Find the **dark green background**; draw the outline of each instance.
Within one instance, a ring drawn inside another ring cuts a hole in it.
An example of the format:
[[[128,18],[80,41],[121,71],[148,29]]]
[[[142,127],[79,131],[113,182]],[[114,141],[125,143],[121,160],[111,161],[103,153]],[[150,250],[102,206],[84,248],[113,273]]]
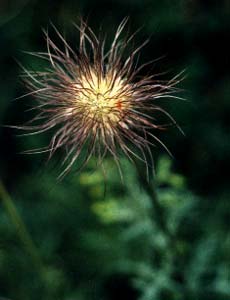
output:
[[[185,68],[186,78],[180,83],[181,95],[189,101],[165,100],[158,103],[173,115],[185,132],[185,137],[172,127],[160,137],[175,156],[170,159],[161,147],[152,150],[156,163],[159,202],[164,212],[163,220],[174,234],[173,245],[167,243],[168,235],[157,225],[157,217],[151,217],[153,208],[150,200],[138,182],[134,168],[123,159],[125,182],[121,182],[112,162],[108,158],[105,163],[109,170],[106,182],[106,192],[104,196],[104,179],[99,170],[94,171],[93,161],[81,174],[72,173],[61,182],[57,182],[60,158],[56,157],[46,166],[46,155],[31,156],[19,154],[24,150],[45,145],[49,139],[49,134],[33,137],[18,137],[15,130],[2,126],[0,130],[0,176],[34,240],[44,265],[42,276],[18,236],[17,230],[1,204],[0,209],[0,296],[15,300],[40,299],[81,300],[102,299],[181,300],[230,299],[230,206],[229,202],[230,132],[230,82],[229,63],[230,1],[172,0],[72,1],[0,0],[0,124],[21,124],[31,117],[31,113],[24,111],[33,104],[33,99],[29,97],[13,102],[14,98],[26,93],[20,78],[21,70],[16,61],[18,60],[29,69],[43,70],[44,64],[21,51],[45,51],[47,46],[41,29],[50,27],[50,20],[65,34],[72,45],[77,47],[78,34],[71,24],[78,21],[79,16],[86,18],[94,31],[98,32],[100,27],[110,39],[118,25],[125,16],[130,16],[128,27],[130,33],[141,27],[135,39],[138,45],[150,36],[151,40],[142,51],[140,63],[164,56],[154,65],[153,72],[168,71],[162,78],[167,80]],[[51,28],[51,38],[58,40]]]

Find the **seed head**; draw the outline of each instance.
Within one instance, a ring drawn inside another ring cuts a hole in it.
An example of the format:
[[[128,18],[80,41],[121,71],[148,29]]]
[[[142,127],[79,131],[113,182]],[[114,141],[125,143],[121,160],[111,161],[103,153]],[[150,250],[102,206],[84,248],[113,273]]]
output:
[[[147,64],[137,67],[137,55],[146,42],[132,51],[129,55],[126,54],[134,35],[122,40],[121,36],[128,19],[124,19],[119,26],[109,50],[105,51],[105,38],[97,37],[88,25],[82,20],[80,26],[74,25],[80,33],[80,41],[78,50],[74,51],[57,29],[53,27],[64,46],[61,50],[50,38],[47,31],[44,31],[47,43],[47,52],[29,53],[49,62],[50,68],[43,72],[28,71],[24,68],[25,83],[31,92],[21,97],[34,94],[36,101],[35,108],[37,112],[36,117],[24,126],[19,127],[34,135],[53,129],[54,132],[47,147],[27,151],[31,153],[49,152],[49,158],[61,147],[67,150],[63,161],[64,169],[59,177],[64,176],[71,168],[74,163],[83,154],[84,158],[81,167],[87,163],[92,155],[96,155],[100,164],[104,157],[110,153],[119,167],[119,149],[132,160],[136,156],[148,165],[147,152],[152,159],[150,146],[156,142],[164,145],[155,135],[153,131],[166,128],[165,126],[157,124],[154,114],[160,111],[170,119],[170,123],[176,124],[174,119],[164,110],[155,104],[155,100],[164,97],[174,97],[175,85],[179,81],[177,76],[166,83],[155,79],[156,75],[138,76],[140,72]]]

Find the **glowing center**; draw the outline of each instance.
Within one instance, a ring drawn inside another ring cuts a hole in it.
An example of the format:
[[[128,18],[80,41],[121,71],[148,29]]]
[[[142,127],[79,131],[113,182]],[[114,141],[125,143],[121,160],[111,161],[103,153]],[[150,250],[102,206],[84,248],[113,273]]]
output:
[[[102,78],[98,78],[95,73],[91,71],[91,74],[87,76],[82,76],[80,81],[77,85],[79,92],[77,96],[78,102],[82,104],[86,110],[86,114],[88,114],[89,118],[93,119],[96,121],[102,122],[106,125],[106,122],[118,122],[122,116],[122,112],[127,105],[126,103],[127,97],[124,92],[124,84],[121,78],[117,77],[114,81],[111,76],[108,75]]]

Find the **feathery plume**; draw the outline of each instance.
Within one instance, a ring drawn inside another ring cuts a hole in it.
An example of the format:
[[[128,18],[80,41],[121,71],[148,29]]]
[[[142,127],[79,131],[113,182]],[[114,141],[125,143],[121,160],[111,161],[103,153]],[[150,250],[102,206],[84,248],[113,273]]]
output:
[[[48,32],[44,31],[47,43],[47,52],[29,53],[36,56],[49,61],[51,67],[45,72],[35,72],[24,69],[24,80],[30,92],[22,96],[35,95],[37,115],[27,125],[16,127],[25,130],[31,135],[38,134],[54,128],[54,133],[47,147],[27,151],[27,153],[34,153],[49,152],[49,158],[61,147],[67,150],[63,161],[64,169],[59,177],[63,177],[71,168],[75,161],[84,153],[82,167],[87,163],[92,155],[96,155],[100,164],[108,153],[113,157],[119,168],[119,149],[131,160],[136,156],[148,165],[146,154],[152,159],[151,150],[151,145],[158,143],[167,149],[161,141],[153,134],[154,130],[164,129],[165,126],[157,124],[154,118],[154,112],[161,112],[169,118],[171,123],[175,124],[174,119],[164,110],[155,104],[155,100],[164,97],[177,97],[172,94],[176,91],[175,86],[179,82],[178,76],[167,82],[163,82],[156,80],[154,75],[138,77],[139,73],[147,64],[136,67],[137,55],[146,42],[135,49],[128,55],[124,55],[134,35],[122,41],[121,34],[127,22],[127,18],[120,23],[110,48],[106,53],[105,48],[105,38],[97,37],[90,27],[82,20],[80,26],[75,25],[80,34],[79,50],[74,51],[54,25],[53,27],[64,46],[62,50],[50,39]],[[36,121],[40,125],[33,125]]]

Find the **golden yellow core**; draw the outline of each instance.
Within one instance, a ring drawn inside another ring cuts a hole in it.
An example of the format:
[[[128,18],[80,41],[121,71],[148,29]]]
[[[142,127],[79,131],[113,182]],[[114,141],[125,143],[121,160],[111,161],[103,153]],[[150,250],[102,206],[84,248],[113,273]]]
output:
[[[103,122],[103,124],[107,124],[108,122],[117,123],[120,119],[122,115],[122,111],[127,107],[127,100],[124,91],[125,86],[122,79],[119,77],[113,80],[112,76],[107,75],[99,78],[94,71],[90,71],[90,75],[81,77],[80,83],[75,84],[79,91],[77,97],[78,103],[84,106],[84,109],[86,109],[86,113],[90,119],[94,119],[96,121]]]

